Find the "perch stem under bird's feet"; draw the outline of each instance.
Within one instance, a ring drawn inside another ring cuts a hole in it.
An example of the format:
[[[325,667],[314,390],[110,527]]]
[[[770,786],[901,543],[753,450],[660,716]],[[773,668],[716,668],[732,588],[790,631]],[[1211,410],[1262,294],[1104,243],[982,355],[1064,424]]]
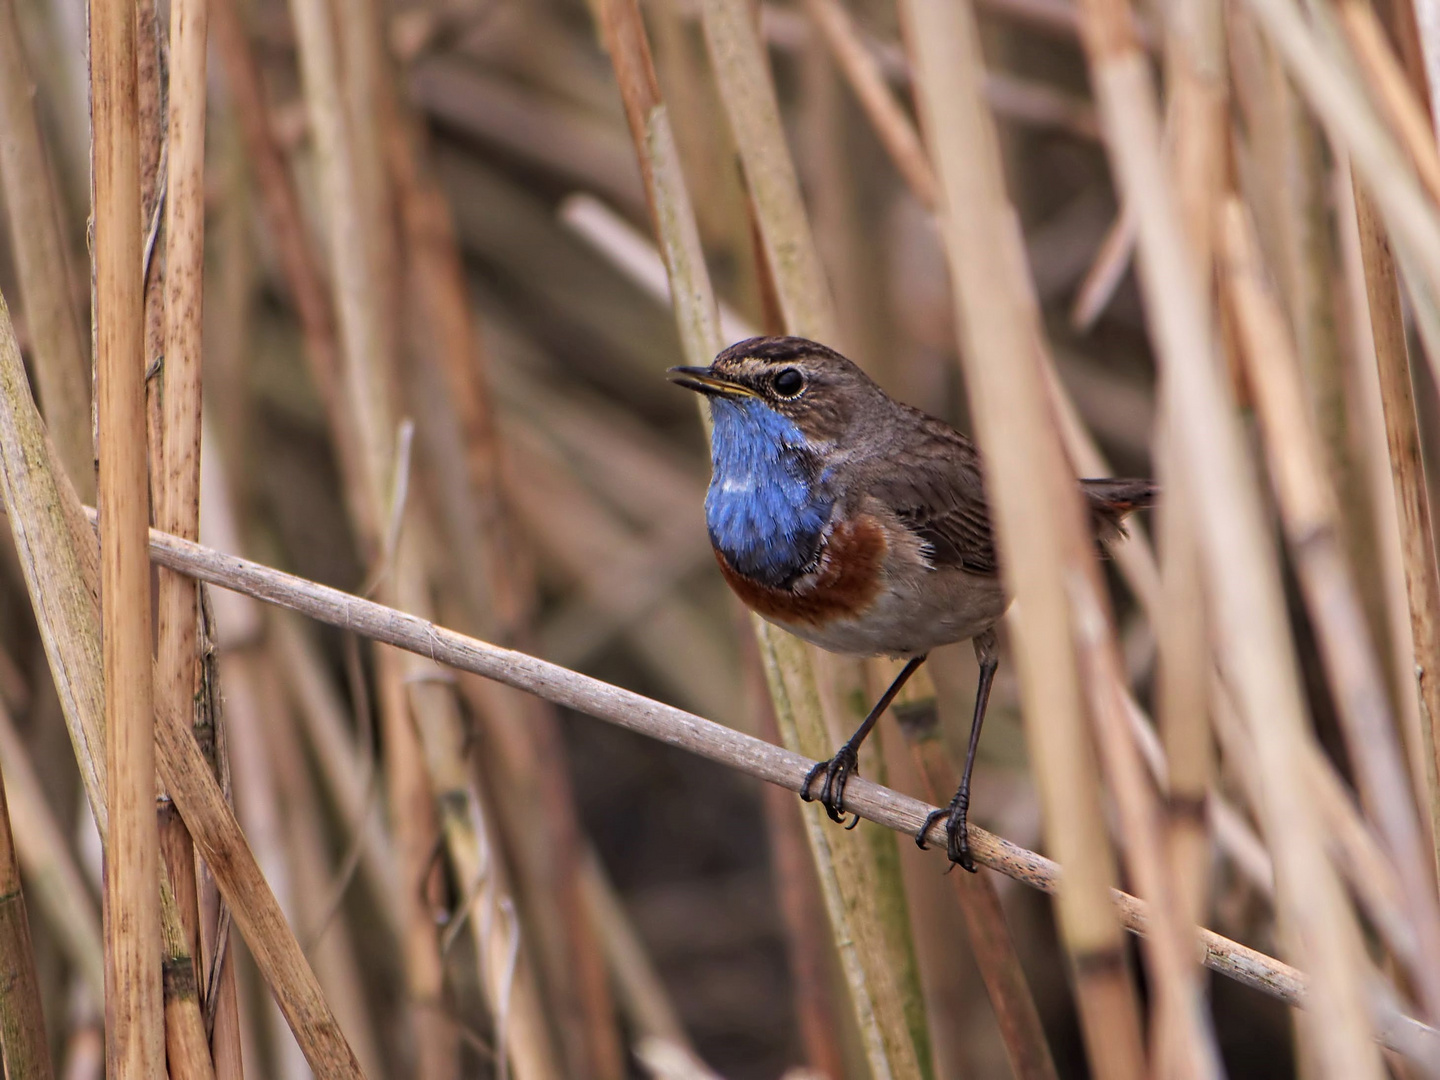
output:
[[[807,802],[819,800],[833,821],[844,822],[843,796],[845,785],[851,772],[858,773],[858,751],[875,724],[914,673],[925,661],[926,655],[922,654],[909,660],[870,711],[860,726],[829,761],[818,762],[807,775],[800,797]],[[818,797],[811,794],[812,784],[823,774],[825,778],[823,787]],[[845,828],[852,829],[858,824],[859,816],[855,814]]]
[[[916,837],[916,843],[923,850],[927,849],[926,836],[935,822],[943,817],[946,823],[947,853],[952,862],[973,873],[976,869],[969,843],[967,818],[970,793],[970,784],[981,731],[995,674],[998,668],[997,636],[992,628],[976,636],[973,641],[979,667],[979,674],[974,711],[964,767],[959,786],[947,809],[931,811]]]

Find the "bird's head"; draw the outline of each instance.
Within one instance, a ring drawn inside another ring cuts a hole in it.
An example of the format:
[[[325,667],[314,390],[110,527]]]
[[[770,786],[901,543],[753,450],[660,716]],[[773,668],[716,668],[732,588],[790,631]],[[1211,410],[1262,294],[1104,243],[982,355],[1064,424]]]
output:
[[[801,337],[757,337],[739,342],[720,353],[709,367],[677,367],[669,369],[673,382],[709,397],[717,426],[723,423],[755,423],[774,430],[789,426],[776,424],[772,413],[790,422],[810,445],[844,445],[849,434],[888,402],[882,390],[854,363],[824,345]]]

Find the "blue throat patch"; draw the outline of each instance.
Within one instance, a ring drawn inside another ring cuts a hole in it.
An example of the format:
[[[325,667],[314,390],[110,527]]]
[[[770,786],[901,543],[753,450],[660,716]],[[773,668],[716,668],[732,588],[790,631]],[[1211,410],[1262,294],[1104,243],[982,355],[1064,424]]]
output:
[[[712,418],[712,477],[705,502],[707,524],[711,541],[735,571],[774,587],[784,586],[813,561],[834,501],[823,493],[808,459],[804,436],[795,424],[756,399],[710,398]]]

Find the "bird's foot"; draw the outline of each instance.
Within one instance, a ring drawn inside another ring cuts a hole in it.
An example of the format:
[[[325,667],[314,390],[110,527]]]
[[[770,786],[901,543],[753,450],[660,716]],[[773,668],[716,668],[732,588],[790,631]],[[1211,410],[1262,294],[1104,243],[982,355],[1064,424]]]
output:
[[[844,823],[843,794],[851,773],[858,774],[858,757],[856,749],[846,742],[829,761],[818,762],[810,771],[802,788],[801,797],[804,802],[820,801],[830,818],[837,823]],[[812,787],[823,774],[824,782],[818,796],[811,794]],[[859,816],[855,814],[845,828],[853,829],[859,821]]]
[[[923,850],[927,850],[926,835],[938,819],[945,818],[946,852],[952,864],[957,864],[968,872],[975,873],[976,867],[969,847],[967,819],[968,805],[968,792],[959,791],[946,809],[931,811],[916,837],[917,845]]]

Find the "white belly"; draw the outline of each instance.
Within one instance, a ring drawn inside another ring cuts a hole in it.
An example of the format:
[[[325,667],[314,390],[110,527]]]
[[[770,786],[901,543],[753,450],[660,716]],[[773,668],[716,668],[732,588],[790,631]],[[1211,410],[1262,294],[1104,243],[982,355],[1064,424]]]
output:
[[[799,637],[831,652],[857,656],[883,655],[905,657],[923,654],[938,646],[970,639],[997,623],[1009,603],[999,579],[977,576],[957,570],[927,573],[913,581],[891,582],[863,615],[857,618],[832,620],[820,626],[805,622],[790,623],[773,617],[769,620]]]

